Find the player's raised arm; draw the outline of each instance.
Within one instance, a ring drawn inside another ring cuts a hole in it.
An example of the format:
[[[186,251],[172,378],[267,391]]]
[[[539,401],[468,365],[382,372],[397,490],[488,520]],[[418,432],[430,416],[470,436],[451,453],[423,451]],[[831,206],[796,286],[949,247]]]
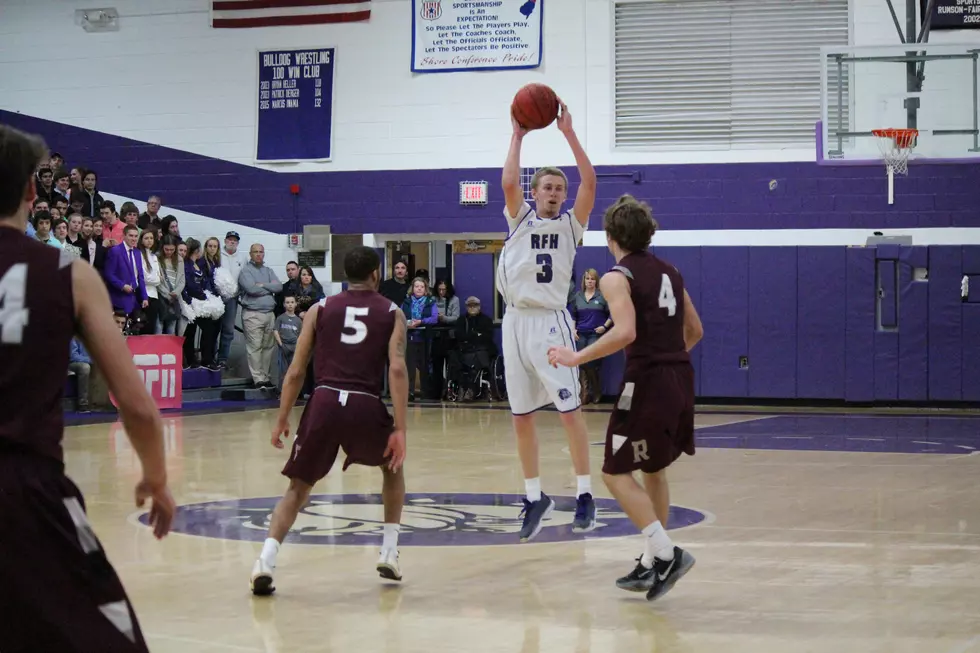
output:
[[[507,157],[504,165],[501,182],[505,197],[508,216],[512,219],[517,219],[524,202],[524,195],[520,178],[521,174],[520,157],[523,138],[527,132],[516,120],[512,114],[511,118],[513,132]]]
[[[386,454],[391,453],[389,465],[392,471],[397,472],[405,457],[405,434],[407,426],[408,380],[407,367],[405,357],[407,334],[406,319],[401,310],[396,308],[395,323],[389,342],[388,354],[389,362],[389,387],[394,413],[395,430],[389,440],[389,449]]]
[[[75,261],[72,265],[72,290],[79,333],[95,364],[103,373],[118,405],[125,431],[141,462],[143,477],[137,488],[137,504],[141,506],[146,497],[152,497],[150,520],[157,538],[161,538],[169,532],[175,506],[168,490],[162,424],[157,406],[147,391],[137,371],[126,343],[112,317],[113,312],[105,284],[93,267],[83,261]]]
[[[684,324],[684,337],[686,349],[689,353],[702,338],[704,334],[702,322],[693,303],[685,287],[684,294],[685,301]]]
[[[565,347],[551,347],[548,352],[549,360],[553,365],[562,365],[568,367],[580,366],[594,360],[608,356],[630,345],[636,338],[636,316],[628,280],[622,273],[613,271],[603,276],[600,282],[600,289],[607,302],[615,327],[591,345],[576,353]]]
[[[277,422],[272,435],[272,444],[277,448],[283,448],[282,436],[289,437],[289,415],[296,402],[304,381],[309,362],[314,349],[317,314],[321,305],[315,304],[306,312],[292,361],[283,379],[279,411],[277,417]]]
[[[557,120],[557,125],[560,131],[564,134],[573,153],[581,179],[576,196],[573,209],[576,218],[582,226],[587,226],[591,212],[594,208],[597,184],[597,177],[593,166],[587,154],[578,139],[572,124],[572,118],[565,103],[560,101],[561,112]]]

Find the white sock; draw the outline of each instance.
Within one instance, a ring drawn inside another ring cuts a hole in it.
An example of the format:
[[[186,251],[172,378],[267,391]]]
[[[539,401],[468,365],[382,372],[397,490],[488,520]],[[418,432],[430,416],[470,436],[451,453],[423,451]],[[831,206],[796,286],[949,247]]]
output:
[[[526,496],[529,501],[534,502],[541,500],[542,496],[540,477],[529,479],[525,479]]]
[[[581,496],[582,494],[591,493],[591,476],[589,474],[576,476],[577,486],[577,496]]]
[[[672,560],[674,556],[673,549],[673,544],[662,525],[659,521],[655,521],[641,531],[645,537],[645,549],[641,559],[643,566],[647,568],[653,567],[655,557],[666,561]]]
[[[396,550],[397,548],[398,537],[400,530],[400,524],[396,523],[385,523],[383,527],[383,537],[382,550],[386,551],[391,550]]]
[[[260,558],[270,566],[274,567],[276,564],[276,557],[280,548],[280,543],[273,538],[267,538],[264,543]]]

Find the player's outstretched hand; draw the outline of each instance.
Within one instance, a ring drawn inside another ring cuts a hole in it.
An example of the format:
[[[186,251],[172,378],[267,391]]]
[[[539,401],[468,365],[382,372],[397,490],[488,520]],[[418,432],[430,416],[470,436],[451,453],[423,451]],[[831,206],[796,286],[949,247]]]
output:
[[[559,98],[560,113],[557,119],[557,126],[560,131],[565,134],[573,132],[572,117],[566,104]]]
[[[149,516],[149,522],[153,529],[154,535],[157,539],[161,539],[169,533],[175,511],[175,502],[166,484],[152,483],[144,479],[136,486],[135,493],[137,507],[143,507],[147,499],[151,499],[151,506]]]
[[[511,114],[511,120],[514,134],[520,138],[522,138],[528,133],[527,129],[520,125],[512,111]]]
[[[403,464],[406,456],[406,445],[405,432],[401,430],[395,430],[389,437],[387,446],[384,452],[384,458],[391,456],[387,466],[393,473],[397,473]]]
[[[288,439],[290,432],[290,426],[288,420],[277,421],[271,435],[271,444],[278,449],[283,449],[284,445],[282,438]]]
[[[548,351],[548,359],[550,364],[556,368],[560,365],[567,367],[573,367],[577,365],[576,358],[576,352],[566,347],[551,347]]]

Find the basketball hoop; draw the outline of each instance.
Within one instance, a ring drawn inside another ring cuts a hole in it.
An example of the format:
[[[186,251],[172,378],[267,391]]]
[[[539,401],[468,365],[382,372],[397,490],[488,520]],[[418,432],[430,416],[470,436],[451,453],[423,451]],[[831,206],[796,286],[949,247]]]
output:
[[[919,133],[917,129],[908,129],[888,128],[872,130],[872,134],[876,137],[879,148],[887,167],[889,185],[888,190],[889,205],[894,203],[894,174],[908,175],[908,160],[912,151],[915,147]]]

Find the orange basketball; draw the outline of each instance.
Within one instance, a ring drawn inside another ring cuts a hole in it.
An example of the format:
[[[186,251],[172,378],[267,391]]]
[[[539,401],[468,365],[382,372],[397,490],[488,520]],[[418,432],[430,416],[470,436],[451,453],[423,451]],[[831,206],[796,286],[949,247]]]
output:
[[[519,90],[513,100],[511,110],[514,117],[521,126],[528,130],[541,129],[548,126],[557,118],[559,111],[559,104],[557,95],[549,86],[539,83],[532,83],[526,85]]]

